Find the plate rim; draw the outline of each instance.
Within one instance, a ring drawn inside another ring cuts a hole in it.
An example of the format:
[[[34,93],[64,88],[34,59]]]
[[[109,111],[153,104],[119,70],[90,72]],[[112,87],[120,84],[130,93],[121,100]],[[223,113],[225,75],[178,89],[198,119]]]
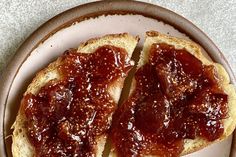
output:
[[[0,126],[0,156],[7,156],[5,141],[4,123],[5,115],[6,104],[8,97],[9,92],[11,88],[13,82],[19,70],[24,62],[28,58],[32,51],[51,36],[60,30],[70,26],[75,22],[80,22],[90,18],[94,18],[103,15],[110,15],[119,14],[123,15],[127,14],[142,15],[146,17],[152,18],[165,23],[169,24],[178,30],[184,33],[196,42],[203,47],[213,60],[223,65],[228,73],[231,79],[231,83],[236,84],[236,79],[229,64],[223,54],[208,36],[196,26],[191,22],[182,16],[172,11],[157,5],[152,4],[138,1],[127,1],[120,0],[116,1],[99,1],[83,4],[67,10],[53,17],[39,27],[30,35],[26,39],[17,50],[11,61],[9,62],[7,66],[3,71],[0,77],[1,82],[0,83]],[[234,144],[232,143],[232,149]]]

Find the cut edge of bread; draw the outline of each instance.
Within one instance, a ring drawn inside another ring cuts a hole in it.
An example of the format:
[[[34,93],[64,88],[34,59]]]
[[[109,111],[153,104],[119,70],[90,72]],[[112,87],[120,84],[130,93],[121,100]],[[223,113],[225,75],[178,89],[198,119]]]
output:
[[[222,136],[218,139],[212,142],[210,142],[202,138],[197,138],[193,140],[189,139],[185,139],[184,142],[184,149],[182,153],[181,152],[181,156],[189,154],[195,152],[212,144],[223,140],[227,137],[232,134],[235,128],[236,124],[236,94],[235,90],[236,90],[234,85],[230,84],[230,79],[228,74],[222,65],[215,63],[207,58],[207,57],[203,55],[201,49],[199,45],[191,41],[189,41],[175,37],[170,36],[154,31],[150,31],[146,32],[146,38],[143,46],[143,50],[141,52],[139,61],[137,67],[138,68],[142,67],[144,64],[148,62],[149,51],[151,47],[152,44],[157,43],[165,43],[169,45],[171,45],[175,47],[175,49],[185,49],[190,53],[200,60],[203,64],[204,65],[214,65],[214,66],[219,78],[219,83],[224,91],[228,96],[228,109],[229,107],[228,115],[229,117],[223,120],[224,128],[224,132]],[[115,157],[118,155],[117,154],[114,147],[112,147],[110,152],[109,157]],[[130,96],[132,93],[135,89],[135,80],[134,78],[130,89]],[[147,157],[157,157],[154,155],[144,155]]]
[[[125,49],[127,52],[129,57],[131,58],[133,52],[139,40],[138,36],[134,37],[125,32],[121,34],[111,34],[96,38],[91,39],[86,42],[79,45],[77,52],[84,53],[92,53],[99,47],[105,45],[111,45]],[[34,148],[28,140],[26,128],[24,127],[25,119],[24,113],[22,112],[20,107],[16,120],[12,126],[13,131],[12,142],[13,140],[12,147],[12,153],[14,157],[32,157],[36,154]],[[60,56],[58,59],[50,64],[45,68],[37,73],[32,82],[28,87],[24,95],[29,94],[27,93],[37,94],[40,88],[42,87],[51,80],[55,79],[57,80],[61,79],[57,69],[61,62]],[[108,91],[111,96],[114,100],[116,104],[118,103],[122,88],[123,88],[123,83],[125,78],[120,78],[109,87]],[[108,135],[104,134],[96,139],[97,144],[95,149],[95,153],[97,157],[101,157],[103,152],[107,136]],[[109,120],[111,124],[112,115],[110,115]]]

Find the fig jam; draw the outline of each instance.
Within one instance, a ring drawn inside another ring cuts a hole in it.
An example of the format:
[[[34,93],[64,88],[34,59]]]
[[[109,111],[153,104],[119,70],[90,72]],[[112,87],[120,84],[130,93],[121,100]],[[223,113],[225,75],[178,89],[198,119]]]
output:
[[[199,136],[209,141],[213,141],[220,137],[224,131],[222,120],[227,117],[227,104],[228,100],[227,96],[221,88],[216,74],[212,65],[204,65],[195,57],[184,49],[177,50],[173,46],[165,44],[153,44],[151,47],[148,62],[135,73],[136,87],[130,98],[117,110],[114,116],[111,133],[113,143],[116,153],[121,157],[148,155],[155,155],[163,157],[179,157],[184,148],[184,139],[194,139]]]
[[[60,79],[56,79],[49,82],[39,90],[38,94],[29,94],[25,95],[22,102],[23,104],[23,110],[27,119],[25,124],[27,129],[29,139],[35,149],[36,157],[45,156],[87,157],[95,156],[94,146],[96,145],[96,139],[108,131],[110,124],[109,118],[115,109],[116,104],[108,92],[109,85],[121,77],[124,77],[132,67],[133,65],[124,49],[112,46],[106,45],[101,47],[100,47],[93,53],[89,54],[79,53],[74,49],[66,51],[62,57],[60,58],[61,64],[56,67],[61,77]]]

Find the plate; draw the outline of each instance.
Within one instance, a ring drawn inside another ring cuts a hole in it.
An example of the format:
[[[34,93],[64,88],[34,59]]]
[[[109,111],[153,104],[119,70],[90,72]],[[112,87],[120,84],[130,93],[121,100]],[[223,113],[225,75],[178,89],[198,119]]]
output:
[[[54,60],[66,50],[70,48],[76,48],[80,42],[85,41],[90,38],[101,36],[106,34],[127,32],[133,35],[139,35],[141,39],[138,45],[137,51],[141,49],[142,44],[144,40],[145,32],[149,30],[155,30],[162,33],[194,41],[200,45],[205,53],[206,56],[217,62],[222,64],[226,69],[230,76],[231,82],[235,84],[236,80],[234,78],[232,71],[223,55],[210,39],[199,29],[187,20],[173,12],[161,7],[141,2],[131,1],[120,1],[108,2],[103,1],[99,2],[95,2],[79,6],[64,12],[51,19],[35,31],[22,45],[18,50],[12,61],[5,70],[1,77],[0,88],[0,124],[1,128],[0,135],[0,156],[11,156],[11,136],[12,130],[10,129],[15,119],[23,93],[37,72]],[[207,157],[211,156],[220,157],[228,157],[230,153],[232,140],[232,135],[228,138],[221,142],[210,146],[197,152],[190,154],[184,157]]]

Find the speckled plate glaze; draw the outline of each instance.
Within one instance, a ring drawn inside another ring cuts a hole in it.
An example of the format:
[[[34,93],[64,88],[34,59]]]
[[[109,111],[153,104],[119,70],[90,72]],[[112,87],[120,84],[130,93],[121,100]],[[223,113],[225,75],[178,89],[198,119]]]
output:
[[[18,50],[14,58],[5,70],[0,80],[0,130],[0,156],[11,156],[11,132],[10,128],[15,119],[23,93],[32,79],[38,71],[46,66],[69,48],[76,48],[80,42],[85,41],[90,38],[101,36],[106,34],[127,32],[133,35],[138,35],[142,38],[138,46],[140,50],[144,40],[145,32],[149,30],[154,30],[174,36],[183,38],[188,40],[192,40],[202,46],[206,56],[223,65],[229,73],[232,83],[236,82],[232,72],[226,60],[220,51],[208,37],[200,30],[190,22],[182,17],[166,9],[153,5],[145,3],[132,1],[123,1],[107,2],[103,1],[86,4],[76,7],[60,14],[48,21],[35,31],[22,45]],[[228,157],[231,151],[231,155],[233,157],[234,148],[231,150],[232,136],[229,137],[229,138],[219,143],[210,146],[197,152],[190,154],[184,157],[208,157],[212,156],[219,157]]]

